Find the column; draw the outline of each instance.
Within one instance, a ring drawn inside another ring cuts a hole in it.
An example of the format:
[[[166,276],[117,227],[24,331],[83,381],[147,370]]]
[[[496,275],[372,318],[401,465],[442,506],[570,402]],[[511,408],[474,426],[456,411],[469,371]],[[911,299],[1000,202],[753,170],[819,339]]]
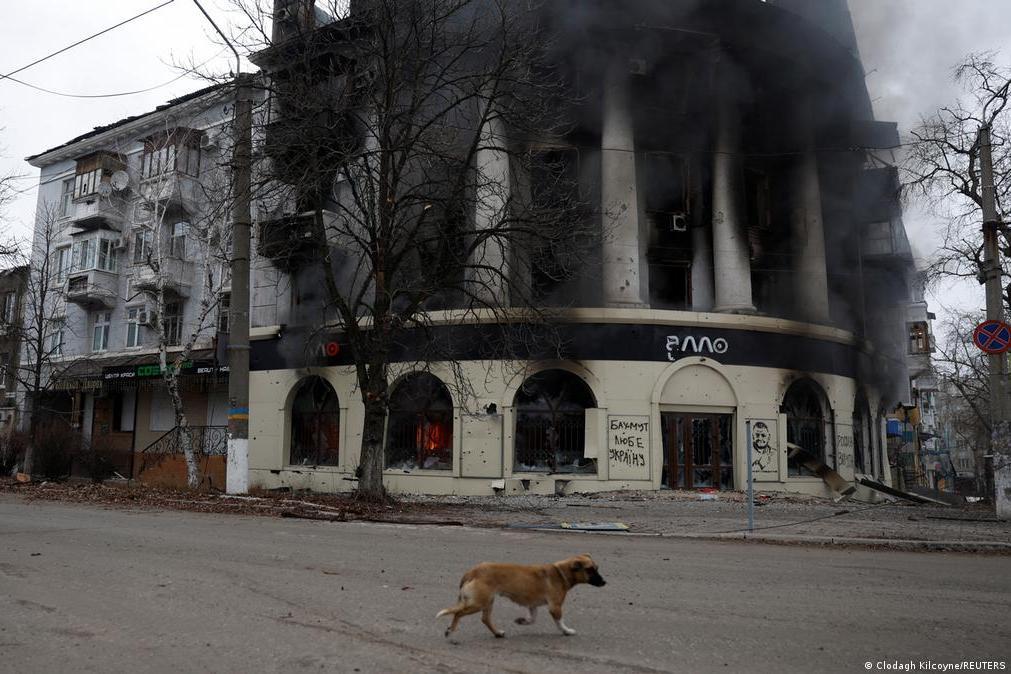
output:
[[[603,299],[606,306],[643,306],[640,271],[639,219],[633,122],[629,102],[627,69],[618,58],[609,66],[605,75],[601,142],[602,234]]]
[[[476,181],[474,223],[475,235],[487,237],[475,246],[468,263],[469,292],[482,304],[494,307],[509,306],[509,269],[511,262],[508,237],[506,233],[510,191],[510,166],[502,120],[492,112],[483,126],[478,148],[475,155]]]
[[[791,189],[793,202],[791,210],[791,227],[793,292],[797,317],[802,320],[817,323],[829,323],[829,303],[826,260],[819,176],[814,136],[811,126],[809,106],[803,106],[797,121],[802,140],[802,152],[798,157],[791,173]]]
[[[740,111],[728,92],[718,95],[718,107],[715,149],[713,162],[712,223],[715,302],[714,312],[751,313],[755,311],[752,296],[749,244],[742,211],[743,189],[740,162],[741,138]],[[731,89],[726,77],[721,77],[725,89]],[[724,75],[727,70],[726,65],[719,70]]]
[[[690,213],[692,244],[691,282],[691,308],[695,311],[712,311],[714,302],[713,253],[711,231],[708,222],[703,221],[703,208],[702,171],[693,162],[691,174],[691,215]]]

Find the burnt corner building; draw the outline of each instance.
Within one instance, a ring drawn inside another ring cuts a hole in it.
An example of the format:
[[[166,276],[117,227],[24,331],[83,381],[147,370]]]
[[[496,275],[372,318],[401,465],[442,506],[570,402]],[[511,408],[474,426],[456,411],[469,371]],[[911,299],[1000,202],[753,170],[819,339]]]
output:
[[[602,234],[582,276],[551,289],[567,347],[564,360],[508,362],[461,354],[462,369],[435,362],[419,373],[407,361],[395,372],[385,433],[387,484],[394,491],[474,494],[680,488],[743,489],[750,442],[757,488],[827,494],[830,489],[811,467],[823,463],[849,482],[864,474],[890,482],[884,416],[908,398],[906,310],[912,261],[896,199],[898,183],[890,149],[897,145],[896,127],[874,118],[845,0],[546,2],[546,19],[560,27],[554,60],[573,74],[581,120],[555,148],[593,203],[587,213]],[[338,356],[323,366],[303,367],[283,355],[300,353],[298,323],[312,318],[292,308],[289,328],[253,344],[250,404],[250,484],[328,490],[351,488],[365,416],[352,365]],[[299,270],[280,259],[295,298],[311,290]],[[475,395],[459,396],[454,380],[462,371]],[[279,20],[298,14],[298,3],[280,2]],[[448,320],[445,331],[479,330]],[[504,185],[509,185],[509,166],[500,166]]]

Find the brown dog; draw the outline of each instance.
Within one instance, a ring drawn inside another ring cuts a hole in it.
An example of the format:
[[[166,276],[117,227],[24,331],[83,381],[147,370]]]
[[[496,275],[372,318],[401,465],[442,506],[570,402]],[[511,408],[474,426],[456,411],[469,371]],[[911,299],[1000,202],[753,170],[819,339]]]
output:
[[[600,587],[607,583],[600,575],[597,566],[588,553],[550,564],[538,565],[524,565],[497,563],[482,563],[472,568],[461,578],[458,605],[440,611],[436,616],[453,615],[452,622],[445,632],[446,637],[456,630],[461,617],[482,612],[482,621],[496,637],[505,637],[504,633],[496,628],[491,621],[491,612],[495,597],[501,595],[528,609],[529,617],[515,619],[517,624],[534,625],[537,607],[547,604],[550,614],[564,636],[576,633],[562,622],[562,605],[568,591],[578,584],[585,583]]]

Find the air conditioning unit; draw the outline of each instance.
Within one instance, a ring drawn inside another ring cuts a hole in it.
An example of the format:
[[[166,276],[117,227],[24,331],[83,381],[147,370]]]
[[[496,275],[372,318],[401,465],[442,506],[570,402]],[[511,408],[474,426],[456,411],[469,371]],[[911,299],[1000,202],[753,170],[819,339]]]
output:
[[[114,245],[115,250],[120,251],[124,251],[128,249],[129,241],[127,237],[122,237],[115,240]]]
[[[155,325],[157,320],[156,312],[145,308],[138,312],[138,323],[141,325],[150,327]]]
[[[202,149],[209,150],[217,149],[220,142],[220,131],[207,131],[202,135],[200,144]]]
[[[686,213],[671,213],[669,224],[671,232],[686,232],[688,229],[688,219]]]

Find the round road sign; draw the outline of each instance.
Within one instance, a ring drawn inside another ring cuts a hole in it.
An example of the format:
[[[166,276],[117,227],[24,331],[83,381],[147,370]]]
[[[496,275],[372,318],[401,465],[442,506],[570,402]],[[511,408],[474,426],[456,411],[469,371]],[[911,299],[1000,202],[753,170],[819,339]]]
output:
[[[975,329],[973,335],[973,341],[978,348],[988,354],[998,354],[1006,352],[1011,346],[1011,326],[1001,321],[989,320],[978,325]]]

